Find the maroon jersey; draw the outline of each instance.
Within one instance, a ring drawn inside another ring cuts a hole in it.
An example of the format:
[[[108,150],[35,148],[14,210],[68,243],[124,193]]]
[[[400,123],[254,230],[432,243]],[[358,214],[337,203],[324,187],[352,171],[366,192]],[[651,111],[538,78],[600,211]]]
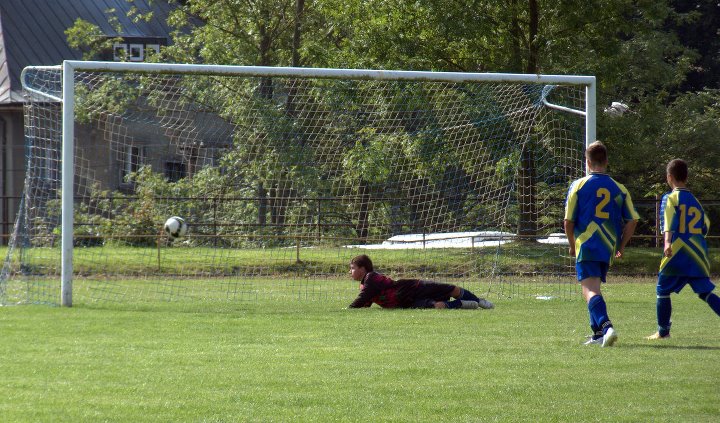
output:
[[[350,304],[350,308],[368,307],[375,303],[384,308],[410,307],[412,304],[412,299],[409,294],[411,290],[415,288],[419,285],[419,281],[410,279],[400,280],[396,282],[387,276],[374,272],[370,272],[366,274],[361,283],[361,291],[357,298]]]
[[[361,291],[357,298],[350,304],[350,308],[370,307],[373,302],[384,308],[399,308],[426,307],[424,300],[446,301],[455,287],[454,285],[411,279],[402,279],[395,281],[384,275],[374,272],[368,272],[361,282]],[[423,302],[422,306],[417,302]]]

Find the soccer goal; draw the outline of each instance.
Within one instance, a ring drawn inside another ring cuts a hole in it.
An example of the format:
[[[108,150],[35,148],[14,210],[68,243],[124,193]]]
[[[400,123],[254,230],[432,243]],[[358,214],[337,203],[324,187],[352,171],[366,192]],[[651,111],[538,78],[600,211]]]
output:
[[[395,278],[410,277],[455,283],[487,296],[568,296],[577,293],[573,266],[562,231],[564,199],[569,182],[584,173],[583,146],[595,138],[595,77],[584,76],[456,73],[66,61],[62,66],[25,68],[27,169],[24,196],[0,278],[0,303],[88,304],[105,302],[132,305],[172,302],[195,304],[240,303],[262,299],[352,301],[358,289],[348,276],[349,260],[358,254],[369,254],[378,270]],[[169,237],[162,225],[171,216],[183,217],[189,228],[184,237]]]

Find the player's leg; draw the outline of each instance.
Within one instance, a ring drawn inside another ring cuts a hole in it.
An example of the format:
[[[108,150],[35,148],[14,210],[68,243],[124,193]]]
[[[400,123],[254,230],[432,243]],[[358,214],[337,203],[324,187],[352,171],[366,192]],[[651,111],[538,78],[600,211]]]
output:
[[[414,293],[415,298],[419,300],[424,300],[432,304],[434,308],[441,309],[456,309],[463,308],[463,301],[456,297],[461,295],[462,288],[455,285],[431,281],[419,281]],[[453,300],[450,298],[456,298]]]
[[[605,281],[608,265],[601,262],[581,262],[576,264],[578,275],[582,288],[582,292],[587,304],[590,321],[590,325],[593,332],[591,339],[588,343],[597,343],[603,346],[611,346],[617,341],[617,336],[607,312],[607,307],[601,292],[601,284]],[[602,341],[597,341],[602,338]]]
[[[708,278],[702,277],[704,278],[694,278],[689,282],[694,291],[698,295],[701,300],[705,301],[716,314],[720,317],[720,297],[713,293],[715,286]]]
[[[413,291],[414,303],[415,308],[457,309],[462,307],[462,303],[459,299],[451,301],[450,298],[455,294],[459,293],[459,288],[454,285],[429,281],[420,280]]]
[[[435,308],[435,301],[425,298],[421,298],[419,299],[415,299],[413,303],[412,308]]]
[[[449,309],[460,308],[460,304],[456,305],[449,301],[437,301],[432,299],[424,298],[419,299],[415,299],[413,303],[412,308],[422,308]]]
[[[590,312],[589,314],[590,322],[591,334],[585,343],[585,345],[601,344],[604,335],[601,328],[595,323],[594,317]]]
[[[583,297],[585,298],[587,305],[591,329],[593,333],[591,340],[596,342],[588,342],[599,344],[608,329],[612,327],[607,311],[607,307],[601,292],[601,281],[599,277],[590,277],[582,280],[581,282]]]
[[[455,288],[450,295],[457,300],[462,302],[461,308],[468,308],[472,309],[477,308],[490,309],[494,308],[494,304],[486,299],[478,297],[470,291],[464,288],[458,287],[460,286],[455,286]]]
[[[717,315],[720,316],[720,299],[717,295],[712,292],[707,292],[709,293],[699,294],[699,298],[706,302]]]
[[[668,294],[657,294],[656,311],[658,327],[658,333],[657,331],[658,338],[670,337],[672,307],[671,294],[667,293]]]
[[[672,307],[671,296],[672,292],[679,292],[685,284],[681,278],[674,276],[659,275],[656,290],[657,299],[656,302],[656,312],[658,329],[657,332],[647,337],[648,340],[666,339],[670,337]]]

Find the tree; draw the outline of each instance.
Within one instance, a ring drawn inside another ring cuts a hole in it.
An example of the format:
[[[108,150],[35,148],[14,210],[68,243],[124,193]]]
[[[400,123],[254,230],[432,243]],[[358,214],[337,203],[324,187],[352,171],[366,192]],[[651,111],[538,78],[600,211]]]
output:
[[[597,75],[598,81],[598,111],[615,100],[629,104],[631,112],[620,118],[600,115],[597,134],[612,148],[612,168],[634,192],[648,193],[647,185],[654,183],[658,165],[645,159],[651,156],[645,146],[670,141],[687,150],[687,143],[699,141],[692,133],[713,137],[716,92],[700,89],[718,79],[715,36],[720,14],[711,2],[608,0],[571,0],[560,2],[540,2],[536,0],[472,0],[460,3],[441,0],[419,0],[412,2],[389,2],[385,0],[264,0],[249,1],[179,0],[178,7],[169,20],[177,28],[172,45],[162,51],[164,60],[194,63],[245,64],[483,72],[511,72]],[[528,198],[534,198],[533,147],[528,145],[516,159],[525,163],[530,171],[519,176]],[[72,35],[78,45],[97,43],[97,30],[78,24]],[[284,112],[289,123],[297,119],[296,88],[291,88],[285,99]],[[267,79],[260,82],[258,93],[268,105],[277,100],[272,82]],[[258,182],[257,195],[262,198],[272,191],[285,189],[268,180]],[[262,223],[273,207],[268,199],[260,199],[258,219]],[[533,200],[521,213],[531,216]],[[303,139],[296,139],[291,149],[303,144]],[[708,160],[699,160],[697,165],[709,166]],[[532,224],[522,230],[532,234]],[[710,174],[704,166],[701,174]]]

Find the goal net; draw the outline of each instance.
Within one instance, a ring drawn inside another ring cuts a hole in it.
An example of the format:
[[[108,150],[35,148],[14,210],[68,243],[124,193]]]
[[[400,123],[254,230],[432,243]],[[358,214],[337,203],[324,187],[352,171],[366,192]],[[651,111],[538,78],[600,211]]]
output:
[[[25,132],[28,154],[24,196],[0,276],[0,303],[66,303],[141,305],[181,302],[189,304],[243,304],[264,299],[351,302],[359,288],[349,277],[349,260],[358,254],[370,255],[378,271],[397,278],[417,278],[458,284],[486,297],[564,297],[577,293],[573,266],[562,231],[564,199],[569,182],[583,174],[585,137],[594,135],[594,77],[342,70],[85,62],[66,62],[63,66],[26,68],[23,78],[26,91]],[[173,240],[163,230],[164,220],[179,215],[190,225],[186,236]],[[74,112],[63,122],[63,110]]]

